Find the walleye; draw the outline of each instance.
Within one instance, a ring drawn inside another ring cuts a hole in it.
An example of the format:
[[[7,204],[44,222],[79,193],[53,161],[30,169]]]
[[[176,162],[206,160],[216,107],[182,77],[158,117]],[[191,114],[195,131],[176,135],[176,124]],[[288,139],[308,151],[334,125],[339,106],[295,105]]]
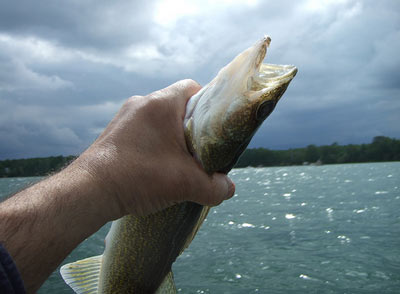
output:
[[[233,59],[230,63],[220,70],[215,78],[188,101],[184,121],[185,137],[188,148],[207,173],[221,172],[228,173],[232,168],[249,143],[258,128],[273,110],[297,72],[297,68],[290,65],[274,65],[262,63],[271,40],[266,36]],[[184,202],[148,216],[140,217],[129,215],[113,222],[106,239],[106,245],[103,255],[92,257],[62,266],[60,271],[66,283],[79,294],[110,293],[176,293],[171,270],[172,264],[185,248],[190,244],[211,208],[191,202]]]

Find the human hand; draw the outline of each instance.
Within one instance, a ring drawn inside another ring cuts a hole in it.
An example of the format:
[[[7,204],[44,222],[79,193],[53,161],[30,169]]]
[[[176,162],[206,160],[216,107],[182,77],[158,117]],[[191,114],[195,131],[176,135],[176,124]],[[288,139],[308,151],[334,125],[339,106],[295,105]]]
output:
[[[115,219],[127,214],[146,215],[183,201],[191,201],[210,206],[214,206],[231,197],[234,192],[234,183],[225,175],[217,173],[211,176],[207,175],[188,151],[184,136],[183,121],[187,100],[201,88],[198,84],[191,80],[182,80],[168,87],[145,96],[134,96],[127,100],[118,113],[95,142],[76,161],[74,165],[88,172],[103,192],[99,196],[99,203],[108,203],[103,212],[108,213],[110,220]]]

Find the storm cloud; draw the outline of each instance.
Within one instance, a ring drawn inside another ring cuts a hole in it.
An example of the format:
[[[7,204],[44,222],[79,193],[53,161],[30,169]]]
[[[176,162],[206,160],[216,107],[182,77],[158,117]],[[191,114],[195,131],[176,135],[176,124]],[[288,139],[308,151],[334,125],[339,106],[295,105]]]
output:
[[[227,62],[265,34],[271,35],[272,41],[265,62],[297,65],[299,72],[274,112],[259,130],[249,147],[284,148],[337,143],[367,143],[375,136],[400,137],[400,18],[400,1],[386,1],[327,0],[279,1],[185,1],[177,0],[155,1],[76,1],[59,2],[47,1],[1,1],[0,6],[0,159],[77,154],[89,146],[111,119],[127,97],[134,95],[144,95],[184,78],[192,78],[205,85]]]

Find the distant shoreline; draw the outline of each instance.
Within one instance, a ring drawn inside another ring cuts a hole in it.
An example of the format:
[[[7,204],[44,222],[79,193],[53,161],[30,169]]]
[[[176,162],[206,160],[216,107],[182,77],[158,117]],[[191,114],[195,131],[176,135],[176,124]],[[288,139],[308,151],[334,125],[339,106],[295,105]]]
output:
[[[304,148],[299,148],[284,150],[272,150],[264,148],[256,148],[246,149],[235,166],[235,168],[256,167],[291,166],[333,164],[383,162],[400,161],[400,140],[382,136],[374,138],[370,144],[351,145],[339,145],[336,143],[329,145],[320,146],[310,145]],[[58,171],[74,160],[78,156],[60,156],[62,155],[38,158],[0,160],[0,178],[22,177],[45,176]]]
[[[250,166],[254,167],[261,166],[265,167],[272,166],[288,166],[311,165],[334,164],[356,163],[381,162],[400,161],[400,140],[383,136],[373,137],[372,143],[366,144],[362,144],[356,145],[352,144],[346,145],[339,145],[336,143],[329,145],[320,146],[310,145],[304,148],[299,148],[284,150],[271,150],[263,148],[247,149],[240,158],[235,167],[245,167]]]
[[[54,156],[37,158],[17,159],[9,159],[0,161],[0,178],[22,177],[26,177],[45,176],[58,171],[67,165],[74,160],[78,156],[63,156]]]

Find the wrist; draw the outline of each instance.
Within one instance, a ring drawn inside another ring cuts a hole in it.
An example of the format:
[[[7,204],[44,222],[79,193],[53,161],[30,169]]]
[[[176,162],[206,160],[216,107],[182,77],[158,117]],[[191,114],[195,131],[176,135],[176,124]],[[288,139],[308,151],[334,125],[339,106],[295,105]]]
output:
[[[109,212],[106,208],[106,202],[104,192],[90,173],[89,173],[84,169],[73,163],[49,179],[54,183],[59,183],[60,187],[59,197],[63,197],[64,207],[65,211],[69,213],[71,218],[75,218],[70,222],[76,226],[80,226],[86,230],[88,235],[89,236],[106,223],[111,220],[108,214]]]
[[[122,168],[115,163],[115,156],[109,150],[110,148],[96,148],[92,146],[73,162],[67,169],[71,169],[72,173],[80,175],[82,182],[82,186],[86,188],[86,194],[83,196],[94,211],[92,212],[98,215],[99,219],[105,223],[120,218],[126,214],[124,207],[120,202],[119,196],[121,188],[117,183],[118,179],[114,174]]]
[[[110,220],[105,208],[105,201],[102,195],[101,190],[91,176],[86,171],[75,164],[71,164],[60,172],[39,182],[1,203],[0,208],[0,219],[5,220],[7,225],[0,226],[0,240],[4,241],[6,247],[16,263],[29,292],[35,291],[46,278],[77,245],[94,233]]]

